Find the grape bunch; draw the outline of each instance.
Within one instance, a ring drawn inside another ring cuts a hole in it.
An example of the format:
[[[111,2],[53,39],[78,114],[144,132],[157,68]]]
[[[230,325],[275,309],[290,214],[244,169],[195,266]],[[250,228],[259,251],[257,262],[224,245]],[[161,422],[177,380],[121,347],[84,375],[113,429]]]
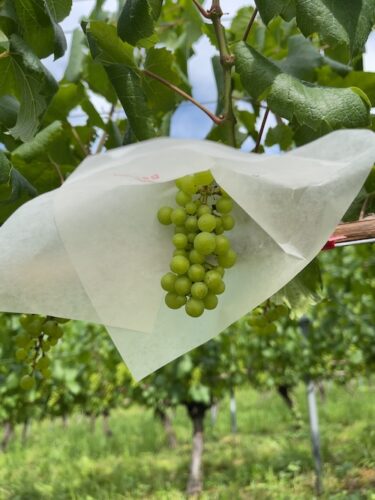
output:
[[[218,296],[225,291],[225,285],[223,280],[225,269],[230,268],[235,264],[237,256],[224,232],[229,231],[234,227],[235,221],[231,213],[233,206],[233,201],[225,191],[217,185],[210,171],[204,171],[177,179],[176,184],[178,191],[175,197],[178,207],[174,208],[166,206],[161,207],[157,214],[159,222],[163,225],[174,225],[175,229],[172,241],[175,248],[170,264],[170,271],[161,277],[161,287],[166,291],[165,302],[170,309],[177,309],[184,306],[187,314],[192,317],[198,317],[202,315],[205,309],[212,310],[218,306]]]
[[[21,378],[20,385],[23,390],[30,390],[35,386],[36,380],[36,371],[44,379],[50,378],[52,374],[50,366],[50,359],[46,353],[54,346],[58,343],[64,332],[60,324],[70,321],[65,319],[52,317],[44,317],[36,315],[21,315],[20,320],[22,331],[16,336],[15,341],[17,348],[15,356],[18,361],[25,363],[28,373]]]

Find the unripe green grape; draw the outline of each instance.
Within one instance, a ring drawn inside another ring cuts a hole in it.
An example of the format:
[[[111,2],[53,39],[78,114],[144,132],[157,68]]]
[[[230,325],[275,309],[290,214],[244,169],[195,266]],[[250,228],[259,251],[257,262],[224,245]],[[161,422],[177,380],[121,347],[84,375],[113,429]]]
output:
[[[61,327],[53,320],[49,320],[43,325],[43,329],[44,333],[50,337],[53,337],[58,339],[62,337],[63,335],[63,331]]]
[[[216,246],[215,253],[218,255],[223,255],[227,253],[229,251],[230,247],[230,242],[226,236],[222,235],[218,235],[217,237],[216,235]]]
[[[30,340],[30,336],[25,332],[20,334],[15,338],[15,342],[18,347],[23,348],[24,348],[29,344]]]
[[[180,226],[175,226],[175,234],[187,234],[188,232],[185,226],[186,225],[178,225]]]
[[[223,198],[225,197],[221,198],[216,202],[216,208],[218,212],[223,214],[227,214],[231,212],[233,208],[233,203],[231,199],[229,198]]]
[[[212,310],[216,308],[218,304],[218,299],[217,297],[214,293],[210,292],[209,292],[203,300],[205,308],[208,310]]]
[[[66,318],[54,317],[55,321],[60,324],[64,324],[70,321],[70,319]]]
[[[233,217],[231,215],[227,214],[226,214],[222,216],[222,222],[224,230],[228,231],[232,229],[235,225],[235,221]]]
[[[267,325],[268,323],[265,317],[261,316],[250,316],[248,319],[248,324],[251,326],[259,327],[263,327]]]
[[[185,223],[185,227],[188,232],[188,233],[195,232],[197,231],[198,227],[198,221],[197,217],[193,216],[188,216]]]
[[[221,217],[217,217],[216,215],[216,220],[215,233],[219,235],[223,233],[224,231],[224,229]]]
[[[50,379],[52,376],[52,372],[51,368],[47,367],[47,368],[41,370],[41,375],[42,375],[44,379]]]
[[[219,273],[215,270],[211,270],[207,272],[205,276],[204,281],[210,290],[215,291],[216,288],[218,288],[222,280],[221,277],[220,273]]]
[[[208,205],[204,204],[200,205],[197,211],[197,214],[198,218],[202,216],[203,215],[207,214],[211,214],[212,210]]]
[[[28,355],[28,353],[26,349],[22,348],[18,348],[15,353],[15,356],[18,361],[22,361],[26,359]]]
[[[42,345],[42,350],[43,352],[47,352],[51,349],[51,345],[49,341],[47,340],[43,340],[42,344],[41,347]]]
[[[188,240],[186,235],[181,233],[178,233],[173,236],[172,241],[174,245],[177,249],[182,249],[186,248],[188,244]]]
[[[187,238],[188,238],[188,242],[191,244],[193,244],[196,236],[198,234],[194,232],[195,233],[188,233]]]
[[[196,298],[191,298],[186,302],[185,309],[187,314],[192,317],[198,317],[202,315],[204,311],[204,304],[202,300],[194,299]]]
[[[165,297],[165,302],[168,307],[172,309],[178,309],[183,306],[186,302],[186,297],[177,295],[176,293],[168,293]]]
[[[178,295],[185,296],[189,294],[191,289],[192,284],[190,279],[186,276],[181,276],[176,279],[175,286],[175,291]]]
[[[181,255],[180,256],[188,257],[188,252],[184,249],[176,249],[175,251],[174,249],[173,256]]]
[[[41,334],[42,330],[43,320],[40,318],[34,318],[32,322],[28,323],[25,327],[25,328],[27,332],[32,338],[36,338],[37,337]]]
[[[186,257],[182,256],[176,256],[172,258],[170,265],[170,267],[171,271],[179,275],[185,274],[188,270],[190,266],[190,262],[189,261]]]
[[[211,232],[215,229],[216,225],[216,218],[214,215],[206,213],[199,217],[198,222],[198,226],[201,231],[210,232]]]
[[[164,274],[161,279],[161,285],[164,290],[168,292],[173,292],[174,288],[175,282],[177,278],[176,274],[172,273],[173,272],[169,272],[165,274]]]
[[[191,281],[196,282],[203,281],[204,278],[206,273],[205,268],[200,264],[193,264],[189,269],[188,271],[188,275],[191,280]]]
[[[35,380],[32,376],[28,375],[25,375],[21,378],[20,383],[20,387],[24,390],[31,390],[35,385]]]
[[[203,282],[195,282],[191,287],[191,294],[193,298],[200,299],[204,299],[208,293],[208,289],[207,285]]]
[[[181,207],[174,209],[171,214],[171,222],[177,226],[181,226],[185,223],[187,216],[185,209]]]
[[[193,249],[192,249],[189,254],[189,259],[192,264],[203,264],[205,261],[205,256],[198,252],[197,250]]]
[[[185,205],[185,209],[188,215],[194,215],[196,212],[198,208],[197,203],[193,201],[190,201]]]
[[[171,219],[171,215],[173,211],[174,210],[170,207],[164,206],[159,209],[157,213],[157,217],[159,222],[164,225],[169,225],[172,223]]]
[[[26,328],[29,323],[33,321],[34,317],[32,315],[28,315],[22,314],[19,319],[21,325],[25,328]]]
[[[195,179],[193,175],[186,175],[177,180],[176,183],[177,187],[186,193],[192,195],[196,193],[197,191],[197,186],[195,182]]]
[[[216,288],[215,286],[212,290],[215,294],[219,295],[223,293],[224,293],[225,289],[225,284],[223,280],[222,279]]]
[[[198,172],[194,174],[195,183],[198,185],[205,186],[210,185],[214,180],[214,178],[212,174],[209,170],[205,170],[207,171]]]
[[[236,262],[237,258],[237,255],[235,251],[231,249],[229,249],[229,250],[226,254],[222,255],[221,254],[218,258],[219,265],[225,268],[229,268],[233,266]]]
[[[277,328],[275,324],[274,323],[270,323],[266,325],[265,325],[263,329],[263,333],[267,335],[272,335],[276,333],[277,332]]]
[[[200,232],[196,237],[194,241],[194,248],[200,253],[204,255],[208,255],[214,252],[216,247],[216,240],[215,235],[212,234],[208,232]]]
[[[56,346],[59,340],[59,339],[55,337],[50,337],[49,335],[48,339],[48,343],[49,342],[51,346]]]
[[[36,364],[36,368],[39,370],[42,370],[48,368],[50,365],[50,360],[47,356],[43,356],[38,360]]]
[[[187,203],[189,203],[190,202],[192,197],[191,195],[186,193],[183,191],[178,191],[175,198],[177,204],[183,207],[185,207]]]
[[[223,279],[225,273],[225,269],[221,266],[216,266],[214,270],[220,274]]]

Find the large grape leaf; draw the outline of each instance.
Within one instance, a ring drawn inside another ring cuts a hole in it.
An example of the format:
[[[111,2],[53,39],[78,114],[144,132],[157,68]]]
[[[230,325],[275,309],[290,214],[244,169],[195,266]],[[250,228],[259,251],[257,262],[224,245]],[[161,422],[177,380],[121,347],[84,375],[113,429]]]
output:
[[[148,38],[154,34],[155,22],[158,18],[160,14],[163,0],[126,0],[119,17],[117,29],[119,37],[123,40],[133,45]]]
[[[83,65],[85,57],[84,46],[84,42],[85,38],[83,33],[81,29],[77,29],[73,31],[70,53],[68,63],[66,67],[63,79],[67,81],[75,83],[79,81],[82,75],[83,69]]]
[[[71,6],[71,0],[49,0],[48,2],[32,0],[13,0],[13,4],[17,15],[18,25],[21,35],[27,43],[40,58],[46,57],[53,53],[56,59],[64,54],[67,46],[64,33],[58,22],[61,18],[69,13]]]
[[[236,69],[239,74],[245,90],[253,97],[257,99],[266,99],[269,107],[274,113],[289,120],[295,119],[299,124],[324,133],[334,129],[364,127],[369,125],[370,104],[366,95],[359,89],[353,88],[343,89],[329,88],[311,85],[283,72],[272,62],[241,41],[235,46],[236,62]]]
[[[16,164],[18,159],[25,161],[30,161],[35,158],[42,157],[48,154],[48,150],[50,145],[61,137],[63,133],[63,124],[59,121],[55,121],[43,129],[30,141],[21,145],[13,151],[11,157],[14,164]]]
[[[295,15],[295,0],[255,0],[256,5],[259,11],[261,17],[264,23],[267,24],[275,17],[280,15],[282,17],[286,20],[291,20]]]
[[[91,53],[94,59],[101,62],[118,97],[123,107],[129,122],[130,127],[138,140],[144,140],[155,136],[155,130],[151,111],[148,106],[146,97],[142,88],[142,82],[131,56],[133,49],[128,44],[121,41],[112,26],[108,28],[102,29],[102,25],[109,26],[99,22],[91,22],[87,26],[83,26],[86,31]]]
[[[50,101],[58,87],[56,82],[52,76],[20,37],[16,35],[11,35],[10,40],[10,48],[9,52],[4,52],[0,54],[0,96],[12,96],[16,98],[20,105],[16,123],[10,131],[14,137],[23,141],[28,141],[33,137],[37,130],[40,118],[46,109]]]

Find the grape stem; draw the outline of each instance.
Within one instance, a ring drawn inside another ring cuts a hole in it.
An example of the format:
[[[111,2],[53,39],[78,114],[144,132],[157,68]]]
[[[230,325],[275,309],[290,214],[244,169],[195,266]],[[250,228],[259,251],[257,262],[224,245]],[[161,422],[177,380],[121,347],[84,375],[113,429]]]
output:
[[[258,9],[256,7],[255,9],[250,20],[248,25],[243,36],[243,41],[245,41],[246,42],[252,27],[256,18],[258,13]]]
[[[158,81],[159,82],[191,102],[208,116],[215,124],[219,125],[223,123],[225,118],[219,117],[214,114],[207,108],[197,101],[191,96],[178,87],[162,77],[148,70],[144,69],[143,74]]]
[[[256,143],[254,150],[254,153],[258,153],[261,144],[262,138],[265,128],[266,123],[269,115],[270,110],[267,106],[267,108],[263,117],[262,123],[260,128]]]

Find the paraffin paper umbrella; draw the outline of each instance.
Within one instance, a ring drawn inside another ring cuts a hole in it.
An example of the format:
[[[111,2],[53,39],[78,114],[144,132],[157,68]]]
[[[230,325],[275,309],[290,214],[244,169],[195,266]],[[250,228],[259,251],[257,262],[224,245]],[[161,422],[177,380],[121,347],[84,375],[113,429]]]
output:
[[[0,229],[0,307],[2,311],[46,314],[104,324],[135,378],[140,379],[170,361],[210,339],[284,286],[318,254],[363,184],[375,159],[375,133],[363,130],[346,130],[332,133],[314,142],[285,154],[273,156],[250,154],[212,142],[161,138],[113,150],[101,155],[88,157],[59,189],[37,197],[17,210]],[[160,206],[173,204],[175,193],[174,180],[184,175],[209,169],[216,180],[236,202],[235,215],[237,224],[229,236],[238,255],[237,265],[226,272],[226,292],[221,295],[218,308],[198,318],[189,318],[183,310],[169,310],[164,303],[164,293],[160,286],[160,278],[168,270],[172,250],[170,228],[161,227],[155,216]]]

